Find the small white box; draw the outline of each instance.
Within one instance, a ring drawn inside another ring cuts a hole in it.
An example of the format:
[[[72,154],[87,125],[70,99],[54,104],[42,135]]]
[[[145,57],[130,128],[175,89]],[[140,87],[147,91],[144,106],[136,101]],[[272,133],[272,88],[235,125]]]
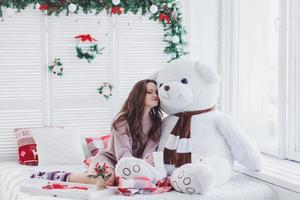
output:
[[[22,192],[31,194],[33,196],[51,196],[56,197],[69,198],[81,200],[94,200],[100,197],[108,196],[113,195],[116,193],[115,189],[108,188],[104,188],[101,190],[98,189],[96,185],[87,184],[75,183],[64,182],[52,181],[38,180],[34,180],[34,181],[28,184],[24,185],[20,187],[20,191]],[[69,186],[73,186],[86,187],[87,189],[88,190],[74,189],[44,189],[41,187],[45,186],[49,184],[54,184],[56,183],[61,184]]]

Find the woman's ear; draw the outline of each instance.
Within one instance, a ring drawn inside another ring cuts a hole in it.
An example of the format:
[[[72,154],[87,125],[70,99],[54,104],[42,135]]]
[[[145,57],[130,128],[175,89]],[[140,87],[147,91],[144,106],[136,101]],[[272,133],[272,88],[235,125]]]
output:
[[[211,67],[198,62],[196,62],[195,67],[200,75],[202,75],[200,76],[208,82],[211,83],[218,83],[222,80],[221,79],[218,73]]]
[[[153,73],[148,77],[151,79],[156,81],[159,71],[157,71]]]

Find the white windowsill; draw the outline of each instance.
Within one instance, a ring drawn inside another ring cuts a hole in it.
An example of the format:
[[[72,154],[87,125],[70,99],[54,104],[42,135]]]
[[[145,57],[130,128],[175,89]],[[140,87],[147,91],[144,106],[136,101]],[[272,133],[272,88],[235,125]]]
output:
[[[242,173],[255,178],[272,184],[280,187],[300,194],[300,163],[295,162],[286,160],[279,159],[272,157],[268,156],[264,156],[264,160],[263,169],[262,171],[258,172],[251,171],[245,168],[244,166],[237,164],[234,166],[234,170],[238,172]]]

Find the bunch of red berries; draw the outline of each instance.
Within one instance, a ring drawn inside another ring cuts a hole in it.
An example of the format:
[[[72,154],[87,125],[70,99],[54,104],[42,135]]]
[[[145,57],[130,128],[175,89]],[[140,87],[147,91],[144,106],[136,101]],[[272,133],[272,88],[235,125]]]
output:
[[[95,166],[94,168],[94,172],[97,174],[95,175],[96,177],[101,176],[104,180],[104,178],[106,175],[108,171],[108,167],[105,162],[102,166],[101,163],[98,162]]]

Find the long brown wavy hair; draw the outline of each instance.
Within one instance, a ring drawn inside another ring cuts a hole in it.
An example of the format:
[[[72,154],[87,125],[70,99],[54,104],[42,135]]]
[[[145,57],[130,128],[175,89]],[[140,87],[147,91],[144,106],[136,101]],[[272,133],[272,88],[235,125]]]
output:
[[[121,110],[112,124],[112,129],[118,130],[118,127],[125,122],[127,122],[129,129],[129,133],[130,133],[134,144],[137,146],[131,148],[138,148],[138,156],[141,156],[144,150],[144,146],[145,146],[142,142],[143,127],[142,126],[143,117],[145,109],[145,100],[147,92],[147,83],[151,83],[158,84],[153,80],[149,79],[145,79],[137,82],[133,87]],[[158,102],[158,105],[152,108],[149,113],[152,124],[148,134],[148,140],[151,139],[156,142],[160,139],[161,131],[162,117],[162,113]],[[146,134],[148,133],[143,133]]]

